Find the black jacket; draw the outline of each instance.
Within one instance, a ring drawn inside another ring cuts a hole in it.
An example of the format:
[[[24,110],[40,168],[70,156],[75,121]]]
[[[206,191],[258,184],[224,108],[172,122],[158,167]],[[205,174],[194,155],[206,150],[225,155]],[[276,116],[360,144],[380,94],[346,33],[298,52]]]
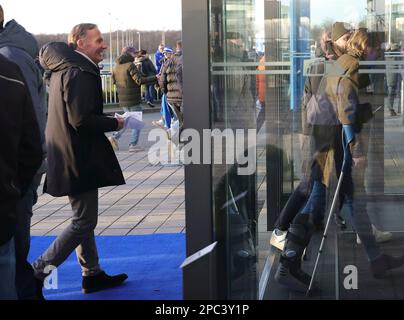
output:
[[[152,61],[146,56],[141,56],[137,58],[136,59],[135,64],[141,63],[141,70],[140,68],[141,73],[145,76],[155,76],[156,74],[156,69]]]
[[[104,133],[116,130],[118,125],[117,119],[103,115],[103,102],[101,78],[98,67],[83,56],[70,48],[65,43],[55,42],[45,45],[40,52],[40,60],[41,64],[47,72],[51,72],[49,83],[49,101],[48,122],[46,133],[48,156],[48,168],[44,187],[44,191],[56,197],[61,196],[79,194],[105,186],[120,185],[125,183],[118,161],[110,144]]]
[[[134,58],[128,54],[124,54],[117,58],[115,67],[113,69],[113,80],[116,85],[118,93],[120,107],[129,107],[137,105],[141,103],[141,84],[151,83],[155,82],[156,78],[155,75],[148,77],[142,74],[140,70],[134,63]]]
[[[18,66],[0,55],[0,117],[2,121],[0,128],[0,151],[0,246],[10,240],[14,233],[15,215],[15,210],[17,203],[24,194],[41,163],[42,159],[42,152],[39,128],[28,89]]]

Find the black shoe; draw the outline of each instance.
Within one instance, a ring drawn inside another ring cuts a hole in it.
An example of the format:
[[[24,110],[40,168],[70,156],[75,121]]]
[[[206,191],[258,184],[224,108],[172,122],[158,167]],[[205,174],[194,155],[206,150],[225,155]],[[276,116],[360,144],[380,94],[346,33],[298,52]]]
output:
[[[300,264],[301,262],[297,260],[299,258],[292,258],[292,259],[283,253],[281,256],[279,265],[275,275],[275,280],[281,285],[291,290],[303,293],[307,292],[311,281],[311,276],[306,273],[302,271]]]
[[[288,231],[285,247],[280,258],[280,262],[275,275],[275,280],[281,285],[286,287],[291,290],[305,293],[308,289],[311,280],[311,276],[303,272],[301,268],[301,260],[305,249],[309,243],[312,233],[313,228],[309,218],[310,218],[308,214],[298,214],[294,219]]]
[[[82,285],[82,292],[88,294],[86,293],[91,293],[102,290],[115,287],[120,285],[128,278],[127,274],[121,274],[113,276],[109,276],[103,271],[97,275],[91,276],[83,276]]]
[[[148,106],[149,105],[151,108],[155,108],[155,105],[149,101],[146,102]]]
[[[345,230],[347,228],[345,219],[337,213],[335,214],[334,215],[334,220],[336,224],[340,229],[341,227],[341,230]]]
[[[397,257],[393,257],[385,254],[383,254],[371,262],[370,268],[372,273],[375,278],[381,278],[385,276],[388,271],[399,267],[403,265],[404,265],[404,256]]]
[[[397,114],[394,109],[391,109],[390,112],[390,116],[397,116]]]
[[[36,299],[39,300],[46,300],[43,294],[43,291],[44,281],[39,279],[35,278],[36,290]]]

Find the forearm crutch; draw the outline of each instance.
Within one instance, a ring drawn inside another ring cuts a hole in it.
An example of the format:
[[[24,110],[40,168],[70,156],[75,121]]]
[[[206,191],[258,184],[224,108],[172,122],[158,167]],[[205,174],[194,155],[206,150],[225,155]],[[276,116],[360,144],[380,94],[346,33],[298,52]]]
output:
[[[354,135],[352,127],[348,129],[344,127],[342,133],[342,140],[344,152],[344,158],[341,172],[339,177],[338,182],[329,213],[326,224],[317,256],[314,268],[313,270],[309,287],[306,293],[307,297],[309,295],[312,288],[317,270],[318,265],[320,258],[327,236],[328,230],[332,215],[336,205],[339,194],[340,189],[344,178],[344,172],[348,172],[346,171],[351,169],[352,161],[349,150],[349,143],[354,140]]]
[[[348,125],[344,125],[342,132],[342,141],[344,153],[344,158],[341,172],[333,199],[326,225],[322,239],[313,271],[309,287],[305,295],[309,295],[313,285],[319,261],[327,235],[328,229],[332,214],[335,208],[336,203],[344,176],[344,173],[348,173],[351,169],[352,165],[352,160],[349,148],[349,144],[354,140],[355,134],[352,126]],[[371,113],[372,117],[380,110],[383,108],[381,106]]]

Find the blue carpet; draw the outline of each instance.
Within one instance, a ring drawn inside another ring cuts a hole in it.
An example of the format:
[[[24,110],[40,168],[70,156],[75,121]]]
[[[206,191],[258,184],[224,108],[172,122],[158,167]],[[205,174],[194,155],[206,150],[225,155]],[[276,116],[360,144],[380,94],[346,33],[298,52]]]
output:
[[[102,268],[109,274],[127,273],[129,277],[122,286],[90,294],[81,294],[81,275],[80,268],[74,252],[58,269],[58,289],[44,290],[45,298],[51,300],[182,300],[182,271],[179,267],[185,258],[185,234],[155,234],[151,235],[127,236],[97,236],[97,244]],[[56,237],[32,237],[30,257],[31,262],[41,254]]]

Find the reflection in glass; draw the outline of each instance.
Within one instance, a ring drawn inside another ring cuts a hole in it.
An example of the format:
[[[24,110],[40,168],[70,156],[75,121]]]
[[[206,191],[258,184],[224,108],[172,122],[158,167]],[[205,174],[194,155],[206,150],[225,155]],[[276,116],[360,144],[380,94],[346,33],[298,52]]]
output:
[[[403,298],[404,290],[393,288],[391,278],[404,289],[403,268],[393,272],[390,279],[375,280],[374,271],[382,265],[401,262],[380,258],[382,254],[399,256],[404,235],[404,219],[401,213],[404,199],[404,149],[401,142],[404,132],[403,99],[404,49],[404,1],[361,0],[355,1],[285,0],[210,0],[211,128],[222,130],[256,129],[256,145],[250,146],[245,139],[245,153],[254,152],[256,161],[256,173],[249,175],[238,175],[238,164],[216,164],[212,166],[216,231],[220,250],[219,276],[224,284],[221,288],[223,297],[248,299],[263,298],[272,299],[303,298],[304,294],[294,292],[276,281],[275,275],[284,246],[292,237],[291,227],[295,218],[306,213],[317,228],[313,234],[295,232],[295,236],[303,238],[301,247],[294,247],[305,260],[294,261],[308,276],[312,272],[342,167],[344,153],[342,135],[344,121],[339,111],[347,108],[367,110],[366,119],[357,130],[354,140],[362,143],[361,157],[351,153],[355,165],[360,157],[365,165],[359,167],[351,166],[336,197],[338,202],[331,216],[327,239],[319,264],[316,280],[321,290],[315,294],[315,298]],[[366,54],[347,57],[345,43],[359,28],[368,35]],[[356,266],[359,276],[359,290],[347,290],[344,283],[346,266]],[[313,105],[320,105],[322,120],[335,122],[315,122],[310,111]],[[213,157],[226,154],[226,147],[212,150]],[[331,99],[331,105],[343,105],[342,109],[325,109]],[[346,81],[358,81],[350,92]],[[340,81],[346,91],[338,91]],[[352,93],[345,99],[341,98],[348,92]],[[378,260],[379,266],[368,262]],[[336,29],[335,22],[342,22]]]

